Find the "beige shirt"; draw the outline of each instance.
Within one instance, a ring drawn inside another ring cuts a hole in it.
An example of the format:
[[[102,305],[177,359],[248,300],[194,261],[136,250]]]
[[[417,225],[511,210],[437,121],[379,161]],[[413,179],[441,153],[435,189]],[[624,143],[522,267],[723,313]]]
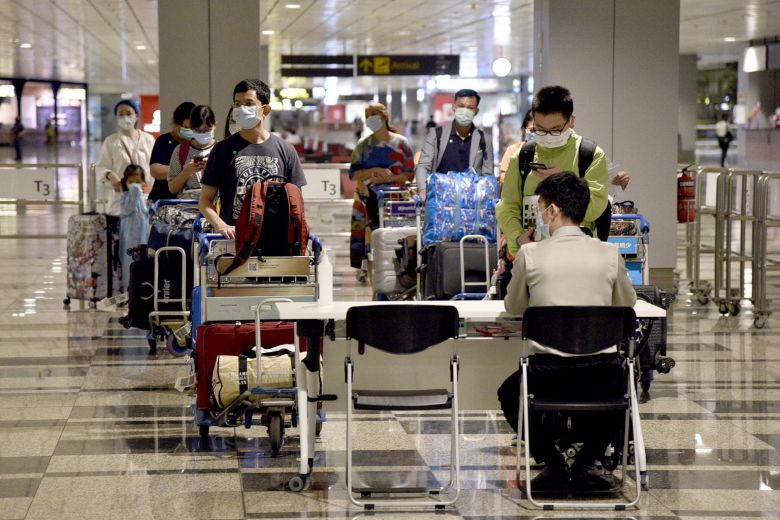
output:
[[[636,295],[630,280],[623,260],[615,246],[585,235],[578,227],[566,226],[556,230],[551,237],[540,242],[526,244],[521,247],[515,260],[511,279],[504,302],[506,310],[511,314],[520,316],[526,308],[533,306],[633,306],[636,301]],[[536,352],[567,356],[560,351],[538,344],[532,344]],[[599,353],[615,352],[614,346]]]

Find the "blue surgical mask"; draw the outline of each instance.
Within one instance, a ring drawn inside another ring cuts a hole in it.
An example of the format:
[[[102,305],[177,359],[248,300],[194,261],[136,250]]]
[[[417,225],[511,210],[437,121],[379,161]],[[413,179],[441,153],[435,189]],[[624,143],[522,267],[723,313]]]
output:
[[[543,218],[543,214],[550,209],[551,205],[548,205],[544,211],[537,212],[536,219],[536,228],[539,234],[539,239],[549,238],[550,236],[549,224],[544,222]]]
[[[240,106],[233,109],[233,119],[241,128],[246,130],[255,128],[262,123],[262,111],[261,107],[255,106]]]
[[[192,139],[194,139],[198,144],[203,145],[208,145],[213,139],[213,132],[205,132],[203,133],[194,133]]]
[[[384,119],[379,115],[373,115],[366,118],[366,125],[371,131],[373,133],[385,126]]]
[[[194,134],[193,130],[189,128],[181,127],[178,133],[181,138],[188,141],[194,138]]]

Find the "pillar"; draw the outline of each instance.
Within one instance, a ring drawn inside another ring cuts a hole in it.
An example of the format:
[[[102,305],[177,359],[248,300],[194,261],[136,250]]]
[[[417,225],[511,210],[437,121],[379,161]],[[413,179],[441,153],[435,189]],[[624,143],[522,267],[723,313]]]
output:
[[[679,139],[678,154],[678,162],[687,164],[695,161],[697,110],[696,98],[697,86],[697,55],[686,54],[680,56],[678,99],[679,99],[678,124]]]
[[[264,70],[265,74],[261,74],[260,17],[260,0],[168,0],[158,3],[159,45],[160,106],[164,132],[171,119],[173,111],[180,102],[189,100],[197,104],[209,104],[217,115],[220,134],[232,100],[232,91],[236,83],[245,78],[255,78],[268,82],[267,49]]]
[[[549,84],[560,84],[572,90],[577,133],[595,140],[605,151],[610,161],[619,165],[631,174],[631,183],[623,198],[633,200],[649,221],[651,229],[650,266],[668,276],[676,264],[676,185],[680,0],[603,0],[599,2],[582,2],[578,0],[534,0],[534,90]]]

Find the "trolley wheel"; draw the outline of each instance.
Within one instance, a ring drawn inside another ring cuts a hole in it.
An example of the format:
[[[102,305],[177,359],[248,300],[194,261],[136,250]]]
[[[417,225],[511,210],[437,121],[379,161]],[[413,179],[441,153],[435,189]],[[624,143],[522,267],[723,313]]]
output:
[[[199,425],[199,434],[201,441],[208,441],[209,435],[209,425]]]
[[[733,316],[738,316],[741,310],[741,307],[739,303],[735,301],[731,303],[730,310],[730,314]]]
[[[766,324],[767,320],[767,316],[758,316],[754,318],[754,322],[753,324],[756,329],[763,329]]]
[[[91,310],[95,310],[97,305],[97,302],[95,301],[90,301],[89,303],[89,307]]]
[[[70,310],[70,305],[71,301],[70,297],[66,297],[63,301],[63,306],[64,310]]]
[[[190,347],[186,342],[184,346],[179,346],[178,341],[173,333],[172,333],[167,336],[166,341],[166,346],[168,351],[173,355],[177,357],[181,357],[186,354]]]
[[[282,415],[275,413],[268,417],[268,432],[271,445],[272,456],[278,456],[283,442],[284,428]]]
[[[725,315],[729,314],[729,306],[727,302],[720,302],[718,305],[718,310],[721,315]]]
[[[318,437],[320,436],[323,428],[323,422],[319,421],[317,421],[315,427],[315,436]]]
[[[702,305],[705,305],[709,303],[709,297],[705,294],[701,293],[696,296],[696,298],[697,302]]]
[[[298,475],[296,475],[289,480],[288,485],[289,489],[294,492],[299,492],[303,490],[306,482],[306,478]]]

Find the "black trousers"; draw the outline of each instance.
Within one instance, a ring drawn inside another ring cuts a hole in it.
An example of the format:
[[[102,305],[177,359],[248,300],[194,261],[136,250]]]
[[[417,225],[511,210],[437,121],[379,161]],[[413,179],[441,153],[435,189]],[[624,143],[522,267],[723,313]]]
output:
[[[530,357],[528,371],[528,392],[539,398],[590,400],[621,398],[626,391],[625,367],[617,354],[604,354],[582,357],[565,357],[549,354],[536,354]],[[587,412],[564,415],[548,412],[542,413],[534,412],[529,415],[529,426],[531,438],[531,454],[537,462],[555,464],[563,462],[563,458],[556,446],[556,441],[565,436],[573,442],[583,442],[582,447],[575,463],[589,465],[603,455],[608,445],[623,428],[624,412]],[[508,377],[498,389],[498,396],[505,418],[513,429],[517,431],[522,371],[518,370]],[[572,425],[571,431],[564,434],[569,417]]]

